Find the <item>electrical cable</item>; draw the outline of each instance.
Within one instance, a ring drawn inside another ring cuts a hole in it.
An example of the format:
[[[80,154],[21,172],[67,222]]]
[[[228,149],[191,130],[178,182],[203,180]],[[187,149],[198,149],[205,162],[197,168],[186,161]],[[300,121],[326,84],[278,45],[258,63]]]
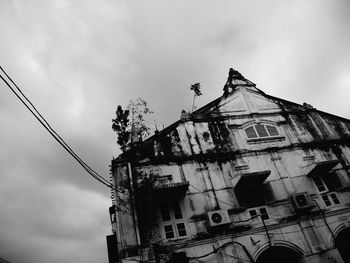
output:
[[[32,114],[39,122],[50,134],[86,171],[95,179],[106,186],[113,190],[115,190],[122,194],[127,195],[123,190],[117,188],[111,183],[102,176],[95,171],[79,157],[65,141],[51,126],[33,104],[25,95],[19,87],[5,71],[0,65],[0,69],[5,75],[16,88],[21,95],[22,95],[24,99],[19,95],[1,74],[0,77],[15,95],[22,103]],[[200,192],[205,194],[209,197],[217,200],[222,203],[231,206],[233,205],[210,195],[206,192],[203,192],[199,189],[191,184],[189,185]],[[246,220],[233,221],[233,223],[247,222],[261,215],[257,215],[250,218]],[[32,108],[32,110],[28,105],[25,101],[29,103]],[[272,213],[268,213],[271,215],[277,215]],[[329,229],[328,223],[325,224]],[[302,181],[298,184],[301,185]],[[320,213],[324,216],[322,212]],[[329,231],[333,234],[331,230]],[[123,212],[127,213],[126,211]]]
[[[254,263],[254,260],[245,246],[239,242],[234,241],[230,241],[223,244],[217,248],[214,248],[213,246],[213,251],[210,252],[206,254],[200,256],[192,257],[188,257],[190,260],[203,258],[208,256],[214,253],[215,253],[224,247],[225,247],[231,244],[237,244],[241,246],[247,255],[249,259],[249,262]],[[222,253],[221,251],[220,253]]]
[[[213,197],[206,192],[204,192],[198,188],[194,186],[191,184],[188,185],[190,186],[199,191],[201,191],[196,193],[198,193],[205,194],[209,197],[218,201],[222,203],[230,206],[231,208],[232,204],[228,203],[217,198]]]
[[[202,192],[199,188],[196,187],[191,184],[188,185],[199,191],[201,192],[196,192],[202,194],[206,194],[207,196],[220,202],[227,205],[228,205],[231,207],[233,205],[229,203],[222,200],[218,198],[216,198],[210,195],[206,192]],[[262,216],[261,215],[257,215],[255,216],[251,216],[249,219],[236,221],[232,221],[232,223],[241,223],[250,221],[255,218],[258,217]],[[278,214],[268,212],[268,215],[280,216],[282,215]],[[277,210],[279,210],[283,209],[283,207],[282,207]]]
[[[32,114],[39,122],[50,134],[77,162],[94,178],[101,183],[108,187],[121,193],[126,194],[121,190],[116,188],[107,180],[96,172],[79,157],[71,148],[57,133],[49,124],[46,120],[40,113],[33,104],[24,94],[21,90],[16,84],[9,76],[1,66],[0,68],[1,70],[10,81],[14,85],[18,91],[24,98],[22,98],[1,74],[0,77],[15,95],[22,103]],[[25,99],[32,107],[31,109],[24,100]]]
[[[322,210],[316,200],[313,200],[318,208],[324,220],[326,226],[330,232],[333,239],[335,240],[336,238],[326,219],[325,213],[324,210]]]
[[[51,126],[46,120],[40,113],[29,99],[25,95],[18,86],[5,71],[0,65],[1,70],[16,88],[24,98],[31,106],[33,110],[31,109],[2,76],[0,76],[1,78],[7,85],[11,90],[21,101],[34,116],[42,125],[54,138],[81,166],[94,178],[106,186],[123,194],[126,194],[121,190],[116,188],[108,181],[103,177],[96,172],[78,156],[64,140]],[[190,186],[194,188],[202,193],[206,194],[208,197],[213,198],[224,204],[231,206],[233,204],[230,204],[217,198],[213,197],[207,193],[202,191],[196,187],[190,184]]]

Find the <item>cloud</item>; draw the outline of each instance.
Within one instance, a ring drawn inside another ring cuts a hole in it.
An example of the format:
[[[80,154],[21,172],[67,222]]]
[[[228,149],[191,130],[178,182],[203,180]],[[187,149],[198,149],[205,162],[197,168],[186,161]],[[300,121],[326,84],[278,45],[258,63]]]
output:
[[[110,160],[120,152],[117,148],[115,135],[111,129],[111,122],[117,105],[127,106],[129,100],[142,97],[156,113],[149,118],[151,125],[155,119],[159,127],[170,124],[178,119],[182,109],[190,110],[192,105],[191,83],[201,82],[203,95],[196,99],[196,107],[201,106],[220,96],[230,67],[235,68],[268,94],[301,103],[305,101],[320,109],[349,118],[348,94],[349,78],[349,1],[301,1],[286,3],[266,0],[258,3],[240,0],[214,2],[210,1],[149,1],[145,2],[104,0],[98,1],[70,0],[28,1],[0,1],[0,52],[1,64],[43,114],[52,126],[87,163],[108,180]],[[0,135],[1,141],[0,162],[2,166],[0,177],[0,256],[14,262],[107,262],[105,238],[110,228],[108,220],[109,190],[95,181],[51,138],[2,83],[0,87]]]
[[[123,81],[121,71],[125,64],[127,54],[132,48],[132,41],[125,30],[123,25],[128,18],[127,11],[122,3],[114,3],[110,1],[100,1],[98,5],[90,5],[82,1],[38,1],[30,3],[10,1],[1,10],[0,31],[5,41],[1,42],[2,65],[55,129],[72,147],[76,152],[108,180],[108,165],[116,150],[113,134],[110,129],[113,112],[113,97],[122,92],[118,83]],[[0,189],[0,207],[2,211],[0,222],[0,255],[8,260],[15,262],[96,262],[107,261],[105,236],[111,232],[108,216],[109,190],[95,181],[59,146],[25,109],[3,83],[0,98],[1,111],[0,116],[3,129],[0,131],[2,148],[0,159],[2,166]],[[112,31],[120,40],[109,45]],[[104,141],[100,138],[110,138]]]
[[[80,190],[69,185],[58,184],[46,186],[42,185],[43,189],[36,189],[41,184],[40,177],[30,176],[23,178],[16,170],[11,176],[1,180],[1,184],[8,187],[2,190],[2,195],[8,199],[1,198],[0,204],[2,211],[0,234],[3,238],[0,241],[3,256],[14,262],[21,262],[26,258],[28,262],[46,262],[49,257],[51,262],[86,262],[90,260],[100,261],[99,256],[86,253],[78,253],[75,251],[94,251],[98,250],[100,254],[105,253],[104,244],[104,237],[100,234],[108,231],[108,216],[105,212],[105,207],[109,203],[108,199],[96,193]],[[95,247],[99,243],[99,250]],[[13,189],[12,185],[18,186]]]

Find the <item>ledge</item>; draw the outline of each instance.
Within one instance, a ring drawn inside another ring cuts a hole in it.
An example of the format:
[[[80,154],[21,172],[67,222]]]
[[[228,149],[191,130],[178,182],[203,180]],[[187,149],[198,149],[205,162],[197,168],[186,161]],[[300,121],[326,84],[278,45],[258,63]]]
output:
[[[189,181],[184,181],[186,182],[171,183],[163,184],[155,186],[152,189],[155,200],[159,201],[170,200],[178,200],[184,197],[187,191],[189,186]]]
[[[247,140],[248,144],[251,144],[264,143],[278,141],[283,141],[285,140],[285,136],[274,136],[272,137],[256,138],[249,139]]]

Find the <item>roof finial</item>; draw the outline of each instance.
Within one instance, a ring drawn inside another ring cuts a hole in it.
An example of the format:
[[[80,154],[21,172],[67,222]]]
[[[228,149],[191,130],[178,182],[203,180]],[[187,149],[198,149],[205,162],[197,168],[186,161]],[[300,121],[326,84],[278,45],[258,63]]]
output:
[[[228,75],[227,81],[225,85],[223,91],[224,89],[224,93],[226,96],[229,92],[229,87],[233,88],[232,87],[233,84],[232,83],[234,76],[235,70],[232,68],[230,68]]]
[[[230,91],[234,91],[235,86],[236,86],[239,84],[253,84],[245,78],[244,78],[242,74],[236,70],[235,70],[232,68],[230,68],[227,81],[224,87],[224,95],[227,95],[229,92],[229,88],[233,89]]]

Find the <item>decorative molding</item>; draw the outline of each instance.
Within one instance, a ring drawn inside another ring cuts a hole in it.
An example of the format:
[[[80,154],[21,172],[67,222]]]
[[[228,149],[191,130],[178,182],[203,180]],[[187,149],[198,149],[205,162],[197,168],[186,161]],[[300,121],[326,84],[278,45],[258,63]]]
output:
[[[236,171],[247,170],[249,169],[249,165],[243,164],[245,165],[242,165],[234,166],[234,168]]]
[[[307,155],[309,156],[304,156],[303,159],[303,161],[307,161],[314,160],[315,159],[315,155]]]
[[[258,138],[247,139],[248,144],[254,144],[265,143],[279,141],[283,141],[285,140],[285,136],[276,136],[272,137]]]

